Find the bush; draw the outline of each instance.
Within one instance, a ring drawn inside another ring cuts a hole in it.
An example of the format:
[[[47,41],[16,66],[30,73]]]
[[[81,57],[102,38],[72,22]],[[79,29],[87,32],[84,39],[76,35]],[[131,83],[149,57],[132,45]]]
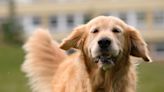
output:
[[[17,44],[22,44],[23,41],[22,36],[22,32],[23,32],[22,28],[19,24],[9,21],[6,22],[2,24],[2,28],[4,36],[4,42],[10,43],[14,44],[12,43]]]

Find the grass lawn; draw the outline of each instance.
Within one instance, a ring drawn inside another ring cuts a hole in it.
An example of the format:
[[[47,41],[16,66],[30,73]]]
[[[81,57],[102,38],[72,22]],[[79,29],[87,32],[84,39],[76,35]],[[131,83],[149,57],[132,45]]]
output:
[[[139,66],[138,77],[139,77],[138,80],[138,92],[164,92],[164,83],[163,85],[164,81],[164,62],[159,63],[159,62],[157,63],[146,63],[142,64]]]
[[[20,70],[21,63],[23,62],[23,56],[24,54],[20,47],[16,46],[6,46],[2,45],[4,46],[0,46],[0,92],[31,92],[29,89],[28,85],[27,87],[27,81],[24,75]],[[148,64],[144,63],[145,64],[141,64],[138,69],[138,74],[139,78],[138,85],[138,92],[164,92],[164,84],[163,86],[164,80],[164,62],[163,64],[159,63],[152,63]]]
[[[0,92],[30,92],[30,91],[26,83],[26,80],[23,74],[20,69],[21,64],[23,61],[23,52],[20,47],[16,46],[0,46]]]

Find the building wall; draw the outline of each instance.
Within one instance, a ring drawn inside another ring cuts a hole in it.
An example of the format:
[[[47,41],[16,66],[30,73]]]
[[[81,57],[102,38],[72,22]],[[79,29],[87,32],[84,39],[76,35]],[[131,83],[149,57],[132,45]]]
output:
[[[96,16],[102,15],[106,15],[109,16],[109,15],[118,17],[122,19],[128,24],[134,26],[140,30],[147,42],[148,42],[153,53],[152,54],[155,58],[156,59],[162,59],[164,60],[164,10],[164,1],[162,0],[124,0],[123,2],[120,0],[66,0],[16,0],[16,7],[15,9],[17,16],[20,20],[21,24],[22,24],[27,36],[31,34],[37,27],[46,27],[55,35],[56,39],[60,39],[64,37],[68,33],[76,26],[86,23],[87,21]],[[7,0],[1,0],[0,3],[0,20],[7,16],[8,16]]]

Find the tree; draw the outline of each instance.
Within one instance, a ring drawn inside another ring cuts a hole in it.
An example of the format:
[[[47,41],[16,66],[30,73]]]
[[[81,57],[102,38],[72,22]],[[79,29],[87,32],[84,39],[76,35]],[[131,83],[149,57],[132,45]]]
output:
[[[14,43],[22,43],[22,39],[21,35],[22,33],[22,29],[19,23],[16,19],[16,11],[15,13],[16,7],[15,0],[8,0],[8,5],[9,17],[8,15],[7,21],[2,24],[2,29],[4,34],[4,38],[5,42]]]

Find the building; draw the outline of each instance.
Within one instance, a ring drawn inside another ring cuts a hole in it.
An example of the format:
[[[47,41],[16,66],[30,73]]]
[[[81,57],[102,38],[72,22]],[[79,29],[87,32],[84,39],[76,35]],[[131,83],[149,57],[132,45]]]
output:
[[[64,37],[65,35],[71,31],[72,31],[72,28],[78,25],[85,23],[93,17],[95,16],[102,15],[110,15],[114,16],[119,17],[129,24],[136,27],[136,28],[140,29],[143,36],[149,44],[150,49],[151,47],[152,56],[157,60],[164,60],[164,6],[164,1],[162,0],[125,0],[120,2],[120,0],[15,0],[16,4],[16,9],[15,9],[17,16],[17,18],[22,25],[27,35],[31,34],[34,30],[36,28],[40,26],[43,26],[49,28],[51,32],[55,35],[56,39],[60,39]],[[0,0],[0,21],[4,19],[8,15],[7,4],[6,0]]]

